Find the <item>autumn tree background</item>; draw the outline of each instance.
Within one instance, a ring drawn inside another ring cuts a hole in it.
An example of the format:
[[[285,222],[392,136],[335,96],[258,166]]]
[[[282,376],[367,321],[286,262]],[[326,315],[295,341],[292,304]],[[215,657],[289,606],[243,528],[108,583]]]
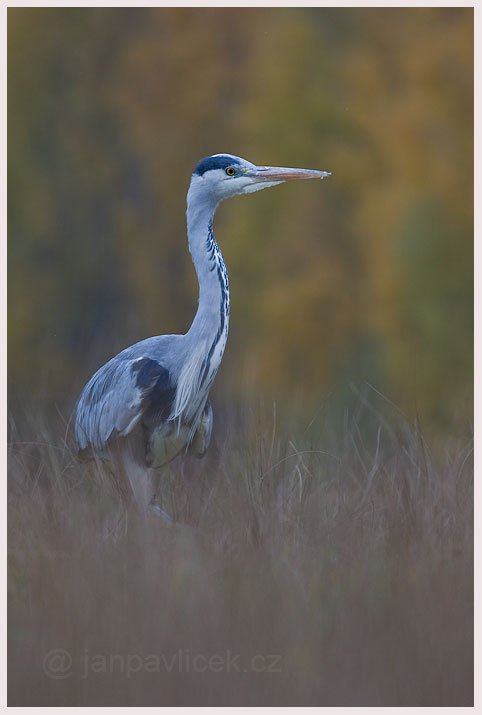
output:
[[[72,405],[83,383],[101,363],[129,344],[154,334],[186,331],[195,312],[197,284],[187,248],[184,210],[190,173],[201,156],[226,150],[256,162],[332,170],[330,180],[292,185],[223,205],[216,216],[216,234],[230,271],[232,298],[231,334],[216,389],[220,401],[240,398],[248,381],[269,396],[289,399],[294,389],[314,405],[332,391],[369,382],[410,414],[417,413],[446,429],[470,417],[472,384],[473,120],[473,11],[469,8],[285,8],[10,9],[8,12],[9,262],[9,376],[12,395]]]

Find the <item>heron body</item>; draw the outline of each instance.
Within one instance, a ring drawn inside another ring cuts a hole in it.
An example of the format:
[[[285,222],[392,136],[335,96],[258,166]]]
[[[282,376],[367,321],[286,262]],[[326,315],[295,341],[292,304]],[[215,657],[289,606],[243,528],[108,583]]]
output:
[[[149,503],[151,496],[145,475],[147,470],[162,467],[184,451],[200,456],[205,453],[210,441],[212,429],[212,412],[208,396],[222,359],[228,335],[230,302],[228,273],[222,254],[213,235],[213,217],[219,203],[226,198],[243,193],[249,193],[278,184],[289,179],[323,178],[329,173],[320,171],[274,167],[259,167],[231,154],[217,154],[201,160],[193,173],[187,197],[187,227],[189,247],[199,282],[198,309],[189,331],[183,335],[164,335],[145,339],[125,349],[100,368],[92,377],[83,390],[77,403],[75,433],[80,452],[109,459],[114,454],[120,455],[137,502]]]

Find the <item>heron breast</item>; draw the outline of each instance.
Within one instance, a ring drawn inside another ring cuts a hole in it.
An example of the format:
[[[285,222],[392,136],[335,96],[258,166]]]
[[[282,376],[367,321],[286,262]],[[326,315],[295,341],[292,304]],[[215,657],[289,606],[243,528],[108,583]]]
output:
[[[186,446],[188,442],[190,430],[188,426],[181,424],[178,429],[177,422],[169,421],[161,423],[152,430],[149,437],[146,459],[148,465],[153,468],[159,468],[173,460]]]

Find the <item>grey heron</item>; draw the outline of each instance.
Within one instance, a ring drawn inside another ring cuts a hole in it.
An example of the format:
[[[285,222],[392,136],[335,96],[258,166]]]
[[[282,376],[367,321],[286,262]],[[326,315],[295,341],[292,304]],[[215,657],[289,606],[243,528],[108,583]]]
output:
[[[201,160],[193,172],[187,196],[187,230],[189,247],[199,282],[198,308],[190,329],[184,335],[162,335],[145,339],[125,349],[100,368],[85,386],[77,403],[75,431],[79,452],[114,461],[122,467],[132,494],[142,511],[152,504],[153,490],[150,478],[151,470],[160,468],[184,451],[199,456],[204,456],[210,442],[213,419],[208,395],[223,356],[228,333],[230,302],[228,274],[222,254],[214,238],[212,223],[215,211],[221,201],[237,194],[246,194],[277,185],[288,180],[323,178],[330,172],[267,166],[257,166],[232,154],[215,154]]]

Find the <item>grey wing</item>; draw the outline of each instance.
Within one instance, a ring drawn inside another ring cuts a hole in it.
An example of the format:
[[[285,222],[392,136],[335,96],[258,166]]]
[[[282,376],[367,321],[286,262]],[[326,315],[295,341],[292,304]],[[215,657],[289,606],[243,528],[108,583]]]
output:
[[[157,419],[169,419],[176,388],[167,369],[156,360],[148,357],[139,357],[130,360],[116,357],[97,371],[85,387],[77,403],[75,433],[80,451],[90,447],[95,451],[102,451],[110,439],[129,434],[147,411],[156,415]]]

